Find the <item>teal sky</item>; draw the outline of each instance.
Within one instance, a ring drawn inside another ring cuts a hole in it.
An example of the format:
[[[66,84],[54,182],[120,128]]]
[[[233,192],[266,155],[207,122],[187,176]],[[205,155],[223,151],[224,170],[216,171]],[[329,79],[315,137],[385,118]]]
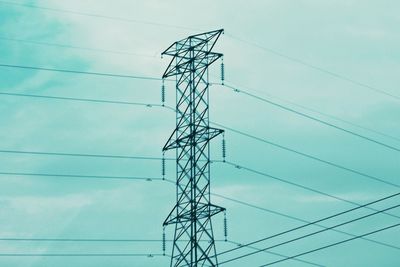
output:
[[[160,53],[172,43],[191,34],[222,28],[226,30],[214,50],[224,54],[226,83],[396,148],[391,149],[297,115],[218,85],[210,86],[210,120],[306,154],[397,184],[400,172],[400,64],[400,1],[286,1],[216,1],[106,0],[68,1],[45,0],[15,1],[0,1],[0,64],[6,64],[144,76],[161,77],[170,59],[160,59]],[[162,253],[162,242],[53,242],[1,241],[9,238],[161,239],[162,223],[174,205],[176,187],[164,181],[94,179],[9,175],[2,174],[0,180],[0,266],[31,267],[169,266],[169,257],[6,257],[1,254],[26,253]],[[4,95],[0,96],[0,151],[9,150],[159,157],[163,146],[175,127],[175,113],[160,107],[109,104]],[[227,161],[256,170],[357,203],[363,204],[399,192],[398,188],[311,159],[226,130]],[[348,203],[222,163],[212,163],[212,192],[307,221],[315,220],[355,207]],[[0,67],[0,92],[160,104],[160,81],[81,75]],[[161,162],[157,160],[142,160],[34,155],[30,154],[0,153],[0,173],[34,173],[150,177],[161,177]],[[227,208],[229,234],[227,239],[241,243],[249,242],[304,224],[298,221],[213,196],[213,203]],[[400,267],[399,249],[364,240],[356,240],[299,258],[321,266]],[[289,256],[349,238],[349,236],[332,231],[327,232],[270,250]],[[399,219],[385,214],[379,214],[337,229],[359,235],[398,223]],[[221,266],[258,266],[283,258],[269,253],[260,253]],[[393,228],[367,238],[400,248],[400,228]],[[366,208],[320,223],[328,227],[374,212]],[[254,246],[263,248],[321,229],[314,226]],[[215,239],[223,240],[223,215],[215,217],[213,222]],[[212,159],[221,160],[221,138],[212,141]],[[371,206],[378,210],[399,204],[400,196]],[[175,106],[174,83],[167,82],[167,105]],[[210,70],[210,82],[220,82],[219,61]],[[244,248],[218,258],[223,261],[254,250]],[[275,266],[314,266],[300,261],[289,260]],[[167,178],[175,180],[175,167],[172,161],[167,164]],[[217,251],[224,251],[236,245],[217,241]],[[172,239],[174,228],[168,227],[167,238]],[[400,217],[400,208],[387,211]],[[362,128],[339,121],[332,116],[348,121]],[[36,5],[40,9],[18,4]],[[172,249],[168,242],[167,253]]]

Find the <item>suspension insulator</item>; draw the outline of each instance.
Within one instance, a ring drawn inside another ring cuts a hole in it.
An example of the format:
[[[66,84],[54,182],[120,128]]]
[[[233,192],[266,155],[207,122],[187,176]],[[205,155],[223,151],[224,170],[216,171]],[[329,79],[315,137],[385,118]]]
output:
[[[223,160],[225,163],[226,155],[226,144],[225,137],[223,137],[222,144],[222,154]]]
[[[161,101],[163,106],[164,106],[165,100],[165,87],[164,80],[162,81],[161,94]]]
[[[162,243],[162,248],[164,257],[165,256],[166,246],[166,239],[165,228],[163,228]]]
[[[165,179],[166,169],[166,161],[163,153],[162,164],[162,174],[163,180]]]
[[[222,61],[221,66],[221,79],[222,85],[224,85],[225,75],[224,64]]]
[[[224,212],[224,237],[226,242],[227,240],[228,230],[227,225],[227,221],[226,212]]]

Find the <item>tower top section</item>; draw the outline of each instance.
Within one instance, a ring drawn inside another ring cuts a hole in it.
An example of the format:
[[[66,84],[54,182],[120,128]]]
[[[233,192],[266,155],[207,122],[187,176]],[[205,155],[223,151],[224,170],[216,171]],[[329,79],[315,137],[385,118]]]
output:
[[[192,70],[191,66],[195,65],[197,70],[201,70],[202,68],[206,68],[223,55],[220,53],[211,52],[216,42],[224,31],[222,28],[218,30],[192,35],[184,39],[175,42],[162,53],[162,55],[167,55],[173,57],[169,65],[163,75],[163,78],[184,74]]]

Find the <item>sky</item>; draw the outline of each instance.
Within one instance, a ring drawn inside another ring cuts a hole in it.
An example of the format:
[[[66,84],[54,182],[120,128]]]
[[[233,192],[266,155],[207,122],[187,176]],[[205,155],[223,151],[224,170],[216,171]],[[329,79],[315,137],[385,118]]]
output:
[[[225,83],[239,90],[220,85],[220,61],[210,68],[210,121],[224,125],[228,163],[222,163],[221,137],[211,142],[212,171],[211,182],[212,202],[227,209],[228,239],[234,243],[223,242],[223,215],[214,216],[213,223],[217,251],[221,252],[268,236],[398,193],[400,168],[400,79],[399,72],[400,18],[398,1],[319,1],[313,0],[249,1],[115,0],[59,1],[51,0],[0,1],[0,207],[0,266],[30,267],[109,266],[169,266],[168,256],[146,256],[162,253],[162,224],[175,203],[175,186],[160,180],[93,179],[73,176],[114,176],[152,178],[161,178],[161,160],[12,153],[17,151],[145,157],[162,157],[161,150],[175,126],[175,113],[161,106],[161,81],[53,72],[3,66],[14,65],[161,78],[170,60],[159,55],[174,42],[193,34],[219,29],[226,30],[213,50],[224,54]],[[279,263],[275,266],[376,266],[399,267],[400,228],[392,228],[361,239],[355,240]],[[400,215],[400,208],[384,212],[335,228],[343,233],[330,230],[250,256],[226,263],[220,266],[259,266],[396,224]],[[400,195],[320,223],[325,228],[398,205]],[[264,248],[323,229],[319,226],[311,226],[253,245],[257,248]],[[16,256],[30,254],[123,253],[146,254],[138,257],[116,257]],[[71,242],[5,240],[16,239],[127,239],[158,240],[154,242]],[[9,93],[142,103],[146,105],[132,105],[17,96]],[[175,106],[175,83],[166,80],[166,105]],[[220,263],[256,250],[251,248],[241,248],[219,257]],[[175,162],[167,161],[166,178],[175,180]],[[167,240],[173,239],[173,226],[166,228]],[[168,240],[166,253],[170,255],[172,247]],[[174,157],[174,152],[167,152],[166,157]],[[257,137],[249,138],[238,131]],[[53,175],[20,175],[24,173]]]

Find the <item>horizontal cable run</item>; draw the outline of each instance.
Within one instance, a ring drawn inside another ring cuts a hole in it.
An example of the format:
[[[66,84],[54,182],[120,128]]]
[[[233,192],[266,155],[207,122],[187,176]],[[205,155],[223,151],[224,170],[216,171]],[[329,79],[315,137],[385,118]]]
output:
[[[84,242],[82,243],[89,242],[117,242],[115,243],[122,242],[134,243],[136,242],[141,243],[141,242],[145,243],[160,242],[166,241],[167,242],[172,242],[175,240],[171,240],[165,239],[167,240],[157,239],[118,239],[96,238],[24,238],[4,237],[0,237],[0,241],[33,242]],[[213,241],[220,242],[225,242],[225,240],[215,240]],[[190,240],[181,240],[182,242],[186,242]]]
[[[154,257],[167,256],[159,253],[151,254],[153,253],[137,253],[139,254],[133,253],[0,253],[0,257],[151,257],[149,258]]]
[[[0,241],[16,241],[37,242],[162,242],[163,240],[153,239],[115,239],[93,238],[42,238],[22,238],[4,237],[0,237]],[[164,240],[167,241],[169,242],[173,240]]]
[[[41,155],[46,156],[56,156],[77,157],[99,158],[127,159],[138,160],[161,160],[164,158],[160,157],[155,157],[137,156],[119,155],[97,154],[75,153],[50,152],[40,151],[28,151],[14,150],[10,150],[0,149],[0,153],[19,154]],[[170,158],[165,158],[165,160],[174,160],[176,159]]]
[[[44,71],[55,72],[71,74],[80,74],[85,75],[100,76],[118,78],[138,79],[147,80],[152,80],[159,81],[163,80],[161,78],[146,76],[138,76],[132,75],[118,74],[99,72],[95,72],[83,71],[67,69],[49,68],[33,66],[17,65],[0,63],[0,67],[21,69],[30,70]]]
[[[35,173],[15,172],[0,172],[0,175],[15,176],[28,176],[49,177],[54,177],[69,178],[73,178],[94,179],[101,179],[122,180],[141,180],[152,181],[163,180],[163,178],[157,177],[147,177],[125,176],[111,176],[95,175],[65,174],[61,174],[39,173]]]
[[[42,98],[46,99],[59,100],[76,101],[81,102],[87,102],[98,103],[107,104],[128,105],[141,106],[152,107],[164,107],[160,104],[151,103],[133,102],[126,101],[108,100],[97,99],[85,98],[68,97],[58,96],[38,95],[30,94],[14,93],[8,92],[0,92],[0,95],[10,96],[23,97]]]

